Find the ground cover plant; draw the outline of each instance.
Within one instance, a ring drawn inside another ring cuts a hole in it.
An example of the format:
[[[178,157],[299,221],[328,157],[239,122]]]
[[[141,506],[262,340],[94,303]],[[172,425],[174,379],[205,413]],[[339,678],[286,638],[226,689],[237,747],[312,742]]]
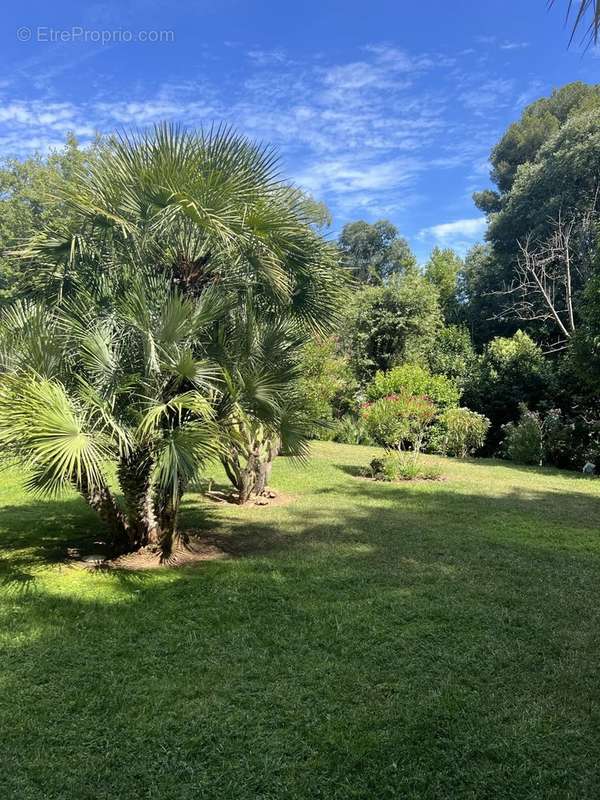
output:
[[[263,509],[215,503],[191,492],[184,497],[180,526],[200,530],[230,557],[177,570],[91,572],[62,565],[66,546],[92,550],[101,528],[97,518],[74,493],[59,501],[33,501],[24,489],[25,475],[5,472],[0,488],[1,604],[0,782],[3,797],[25,800],[148,798],[187,800],[194,798],[420,798],[459,797],[596,798],[600,789],[600,692],[597,681],[600,559],[598,482],[570,473],[491,460],[444,460],[445,482],[377,483],[354,477],[376,453],[374,448],[315,443],[309,469],[300,470],[286,457],[275,460],[271,484],[295,501]],[[226,481],[223,472],[214,472],[217,485]]]

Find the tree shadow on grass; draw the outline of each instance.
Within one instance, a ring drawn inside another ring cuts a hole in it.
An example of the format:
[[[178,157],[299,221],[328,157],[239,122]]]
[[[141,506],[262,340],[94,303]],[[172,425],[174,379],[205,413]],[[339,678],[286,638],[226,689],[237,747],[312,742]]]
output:
[[[596,552],[599,536],[600,498],[574,490],[570,492],[511,487],[511,491],[494,497],[435,482],[389,484],[359,479],[322,486],[313,493],[323,498],[323,503],[268,509],[238,515],[220,505],[187,494],[182,511],[181,528],[194,531],[200,538],[235,558],[265,557],[278,558],[288,552],[303,553],[308,559],[330,549],[332,558],[342,561],[355,557],[380,563],[399,557],[412,558],[415,549],[428,561],[427,547],[434,555],[456,545],[465,554],[491,547],[498,551],[519,544],[520,550]],[[18,593],[32,590],[38,570],[48,565],[64,563],[70,550],[86,553],[96,551],[104,536],[103,525],[78,497],[57,501],[43,501],[3,507],[0,519],[0,584]],[[122,584],[135,588],[143,579],[139,573],[123,572]],[[359,478],[362,467],[342,464],[336,468],[352,478]]]
[[[597,715],[600,704],[596,673],[600,650],[597,634],[600,610],[594,600],[600,575],[600,546],[595,529],[600,511],[598,497],[516,489],[497,497],[484,497],[444,486],[385,485],[349,480],[342,486],[324,487],[317,501],[243,519],[215,513],[210,521],[213,535],[240,557],[235,562],[212,562],[164,575],[113,573],[89,576],[88,593],[72,595],[40,591],[19,606],[3,678],[2,722],[7,768],[3,784],[6,796],[39,798],[133,796],[143,793],[185,800],[194,798],[313,797],[458,797],[597,798],[596,767],[600,751]],[[35,533],[48,508],[36,504],[19,536],[39,556],[57,543],[45,528],[40,552],[35,550]],[[76,506],[62,507],[70,534],[86,523]],[[24,559],[30,550],[21,546],[13,553]],[[328,499],[334,487],[339,497],[334,507]],[[578,503],[583,507],[566,526]]]

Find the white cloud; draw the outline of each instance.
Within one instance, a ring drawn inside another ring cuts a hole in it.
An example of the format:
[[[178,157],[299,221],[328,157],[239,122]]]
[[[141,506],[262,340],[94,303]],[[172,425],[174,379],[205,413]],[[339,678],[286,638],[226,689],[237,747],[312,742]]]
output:
[[[193,77],[152,87],[142,84],[91,88],[87,102],[59,102],[61,95],[53,86],[46,96],[23,100],[37,90],[28,85],[23,95],[15,95],[13,85],[0,89],[0,152],[28,155],[31,150],[55,146],[69,129],[86,141],[95,131],[108,132],[117,127],[143,127],[167,118],[194,127],[224,121],[254,139],[276,145],[282,154],[283,173],[327,203],[340,222],[361,216],[398,215],[408,207],[425,206],[426,176],[451,171],[461,205],[453,208],[457,217],[471,214],[463,204],[467,189],[482,185],[478,172],[500,132],[497,124],[499,109],[514,109],[517,96],[527,88],[526,81],[514,82],[490,73],[486,66],[474,71],[466,63],[459,67],[451,55],[436,53],[409,53],[391,43],[372,43],[358,48],[344,60],[321,53],[308,54],[301,62],[282,49],[263,50],[229,42],[240,50],[241,65],[212,78],[208,68],[201,79]],[[421,232],[423,242],[460,242],[484,231],[480,219],[444,223]]]
[[[509,105],[514,93],[514,82],[508,79],[494,78],[478,83],[468,90],[461,93],[460,98],[467,109],[478,115],[486,115],[491,111],[500,107]]]
[[[284,50],[280,49],[266,50],[258,49],[248,50],[247,54],[248,58],[258,65],[265,66],[276,64],[281,65],[289,61]]]
[[[516,42],[506,41],[500,45],[500,49],[509,51],[514,50],[523,49],[529,47],[529,42]]]
[[[470,245],[481,239],[485,230],[487,222],[485,217],[460,219],[452,222],[442,223],[422,229],[418,234],[418,238],[423,241],[434,240],[436,244],[447,247],[451,247],[462,253],[466,251]]]
[[[411,183],[416,174],[422,167],[418,161],[406,159],[395,159],[378,163],[349,157],[316,163],[310,168],[297,176],[298,183],[309,191],[316,193],[327,192],[344,194],[358,192],[378,193],[401,189]]]

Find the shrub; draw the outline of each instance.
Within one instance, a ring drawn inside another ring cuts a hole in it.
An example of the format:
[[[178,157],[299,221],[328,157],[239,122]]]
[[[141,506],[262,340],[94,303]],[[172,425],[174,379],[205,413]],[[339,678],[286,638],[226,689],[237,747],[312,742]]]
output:
[[[492,426],[488,440],[488,447],[492,450],[496,448],[502,435],[502,426],[518,417],[520,404],[524,404],[531,409],[538,409],[550,392],[550,374],[549,363],[542,351],[527,334],[517,331],[512,338],[497,337],[488,344],[480,361],[478,368],[474,369],[467,384],[463,398],[465,405],[485,415],[491,420]]]
[[[307,417],[317,422],[312,435],[321,436],[322,424],[326,424],[355,406],[354,395],[357,388],[357,383],[345,358],[338,353],[337,344],[334,338],[312,340],[303,346],[300,359],[301,375],[298,386],[304,409]]]
[[[485,416],[472,411],[466,408],[449,408],[442,414],[439,422],[440,434],[439,452],[460,458],[465,458],[483,446],[490,426],[490,420]]]
[[[427,397],[404,394],[393,394],[371,403],[367,402],[362,405],[361,412],[369,434],[375,442],[389,449],[412,449],[416,454],[420,452],[425,434],[427,428],[435,417],[436,410],[434,405]]]
[[[441,476],[441,471],[438,465],[423,465],[410,458],[404,453],[390,452],[375,458],[370,463],[370,476],[377,480],[382,481],[413,480],[417,478],[432,480],[438,480]]]
[[[505,437],[502,446],[502,453],[509,459],[520,463],[541,465],[543,460],[543,429],[539,414],[528,410],[525,406],[521,406],[519,420],[515,423],[511,422],[503,427]]]
[[[460,391],[455,382],[442,375],[433,375],[426,369],[416,364],[407,364],[394,368],[387,372],[378,372],[367,388],[367,398],[371,401],[375,401],[393,394],[401,394],[413,396],[426,396],[440,409],[457,406],[460,396]]]
[[[442,325],[442,319],[437,294],[426,280],[415,271],[405,275],[392,277],[385,285],[369,287],[356,292],[354,301],[348,310],[347,319],[343,329],[343,337],[349,352],[355,373],[361,381],[371,379],[376,370],[388,370],[393,364],[419,360],[426,357]]]
[[[375,443],[369,434],[365,422],[361,417],[357,418],[350,415],[346,415],[334,423],[332,427],[322,438],[344,444],[365,445],[371,445]]]

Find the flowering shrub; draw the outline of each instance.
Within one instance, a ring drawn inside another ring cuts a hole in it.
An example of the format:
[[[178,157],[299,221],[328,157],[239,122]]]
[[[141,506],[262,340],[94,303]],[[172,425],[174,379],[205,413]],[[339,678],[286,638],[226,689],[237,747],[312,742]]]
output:
[[[377,372],[372,382],[367,388],[367,398],[372,401],[398,394],[416,396],[425,396],[440,410],[457,405],[460,397],[460,391],[455,383],[447,377],[440,375],[433,375],[421,366],[408,364],[394,368],[387,372]]]
[[[421,449],[426,430],[435,417],[436,409],[430,399],[424,396],[415,396],[408,394],[391,394],[374,402],[363,403],[361,407],[361,415],[365,423],[368,433],[375,442],[388,449],[411,449],[417,456]]]

